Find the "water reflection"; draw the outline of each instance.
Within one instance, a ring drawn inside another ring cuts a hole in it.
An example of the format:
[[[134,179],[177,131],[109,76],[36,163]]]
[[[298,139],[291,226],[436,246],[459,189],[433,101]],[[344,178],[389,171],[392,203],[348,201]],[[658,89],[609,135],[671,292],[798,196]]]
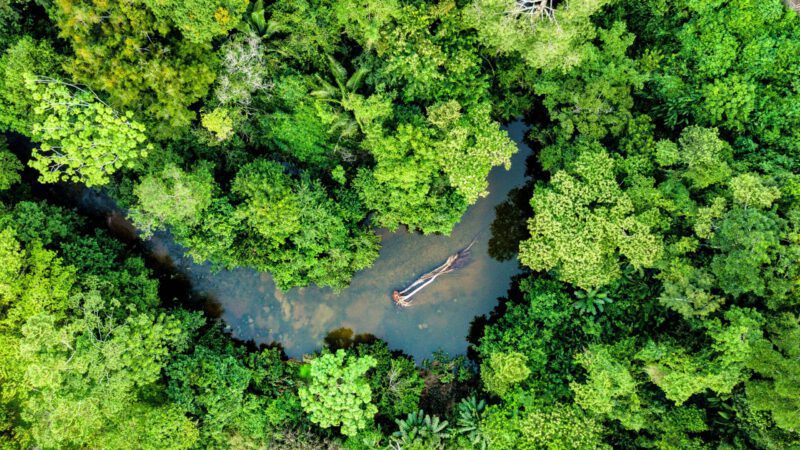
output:
[[[348,328],[338,328],[328,333],[324,339],[325,345],[332,350],[347,349],[359,344],[369,344],[373,343],[377,340],[376,336],[368,333],[355,335],[352,329]]]
[[[533,191],[533,181],[529,180],[524,186],[512,189],[508,194],[507,199],[495,207],[495,218],[491,225],[491,237],[488,243],[488,255],[499,261],[506,261],[515,258],[518,251],[519,243],[531,237],[527,225],[528,219],[533,213],[530,201]]]

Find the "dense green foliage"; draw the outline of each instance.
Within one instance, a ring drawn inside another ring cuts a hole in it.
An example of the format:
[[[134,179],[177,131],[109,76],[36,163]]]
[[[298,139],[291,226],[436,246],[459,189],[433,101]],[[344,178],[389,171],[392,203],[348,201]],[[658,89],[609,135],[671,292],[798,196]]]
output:
[[[800,448],[800,148],[800,18],[794,0],[364,0],[191,0],[17,0],[0,3],[0,163],[0,448],[401,448],[405,449],[620,448]],[[159,279],[172,275],[151,271],[136,244],[123,244],[80,213],[48,202],[76,183],[106,191],[145,237],[167,229],[194,260],[223,268],[248,267],[271,273],[281,290],[312,284],[344,290],[355,272],[370,267],[381,250],[376,228],[448,234],[470,206],[487,194],[489,170],[508,165],[516,148],[499,123],[524,116],[535,153],[530,184],[499,207],[489,251],[500,259],[517,258],[524,269],[490,317],[476,323],[472,360],[436,353],[420,365],[379,340],[328,346],[300,360],[287,360],[278,348],[255,348],[233,340],[216,321],[163,294]]]
[[[27,83],[33,100],[37,103],[32,112],[36,118],[31,129],[31,138],[41,143],[34,151],[30,165],[41,173],[40,182],[54,182],[60,180],[79,182],[92,186],[107,183],[110,175],[124,166],[132,169],[136,159],[147,156],[146,150],[152,150],[152,145],[142,145],[146,139],[144,126],[132,120],[133,113],[119,114],[88,92],[79,88],[77,93],[70,92],[70,86],[59,83],[29,79]]]
[[[314,435],[314,423],[324,427],[341,424],[343,433],[354,433],[371,424],[374,415],[389,420],[417,406],[422,386],[412,360],[390,354],[383,343],[363,344],[350,351],[321,355],[306,366],[282,359],[279,349],[263,349],[253,352],[231,341],[215,323],[209,322],[199,313],[159,306],[158,283],[142,261],[104,232],[96,230],[73,212],[41,202],[23,201],[3,207],[0,217],[0,340],[3,344],[0,353],[0,442],[4,447],[37,446],[52,448],[99,446],[111,448],[145,448],[248,447],[291,448],[320,445],[328,437]],[[376,406],[369,400],[384,397]]]
[[[372,396],[371,388],[364,374],[377,364],[376,360],[370,356],[348,358],[343,350],[339,350],[334,354],[325,354],[311,361],[309,374],[310,383],[299,390],[299,397],[304,410],[309,416],[310,420],[324,428],[341,425],[342,435],[354,435],[369,425],[378,408],[370,403]]]

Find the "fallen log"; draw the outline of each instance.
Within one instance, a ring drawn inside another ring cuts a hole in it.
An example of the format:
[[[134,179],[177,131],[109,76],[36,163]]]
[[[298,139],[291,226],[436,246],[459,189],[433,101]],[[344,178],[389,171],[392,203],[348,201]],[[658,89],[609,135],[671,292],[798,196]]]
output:
[[[392,294],[392,299],[398,306],[405,307],[411,306],[411,301],[412,297],[434,281],[440,276],[451,272],[466,265],[470,254],[470,250],[477,240],[473,240],[468,246],[449,256],[445,262],[436,268],[418,278],[404,289],[399,291],[395,290]]]

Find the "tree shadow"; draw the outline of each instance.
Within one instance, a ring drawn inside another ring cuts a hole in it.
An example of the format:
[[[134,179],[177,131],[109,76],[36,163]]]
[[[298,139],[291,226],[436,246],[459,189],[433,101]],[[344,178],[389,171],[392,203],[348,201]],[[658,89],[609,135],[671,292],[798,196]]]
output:
[[[354,332],[351,328],[342,327],[329,332],[324,339],[325,346],[334,351],[341,349],[349,349],[360,344],[370,344],[375,342],[379,339],[375,335],[367,333],[361,334],[354,334]]]
[[[530,237],[527,223],[533,212],[530,202],[533,191],[533,180],[528,180],[525,185],[512,189],[508,194],[506,200],[495,207],[495,220],[490,224],[491,236],[488,243],[488,254],[497,261],[507,261],[516,257],[520,242]]]

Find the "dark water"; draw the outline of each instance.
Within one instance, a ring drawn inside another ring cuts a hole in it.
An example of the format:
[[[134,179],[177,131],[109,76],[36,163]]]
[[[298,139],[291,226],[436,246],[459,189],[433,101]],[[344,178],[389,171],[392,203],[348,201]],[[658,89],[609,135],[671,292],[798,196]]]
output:
[[[166,233],[157,234],[147,245],[156,259],[170,262],[178,272],[183,273],[197,295],[209,299],[234,338],[257,343],[280,343],[289,356],[297,358],[320,348],[326,335],[334,329],[347,328],[358,334],[372,334],[388,342],[391,348],[400,349],[420,360],[441,348],[452,355],[466,352],[470,324],[475,316],[490,312],[508,289],[511,277],[520,272],[516,258],[502,262],[493,259],[487,252],[496,205],[504,201],[509,191],[525,183],[525,162],[531,151],[522,141],[526,128],[520,121],[508,126],[510,137],[519,144],[520,150],[513,156],[511,170],[495,167],[489,175],[489,195],[471,207],[449,236],[425,236],[404,231],[393,233],[381,229],[375,232],[383,239],[380,257],[371,268],[355,274],[350,287],[336,294],[329,288],[307,287],[284,292],[277,289],[270,275],[247,269],[214,272],[208,264],[196,265]],[[442,276],[415,296],[412,308],[398,308],[389,297],[393,290],[403,288],[422,274],[441,264],[449,256],[469,244],[476,237],[469,265],[454,272]]]

